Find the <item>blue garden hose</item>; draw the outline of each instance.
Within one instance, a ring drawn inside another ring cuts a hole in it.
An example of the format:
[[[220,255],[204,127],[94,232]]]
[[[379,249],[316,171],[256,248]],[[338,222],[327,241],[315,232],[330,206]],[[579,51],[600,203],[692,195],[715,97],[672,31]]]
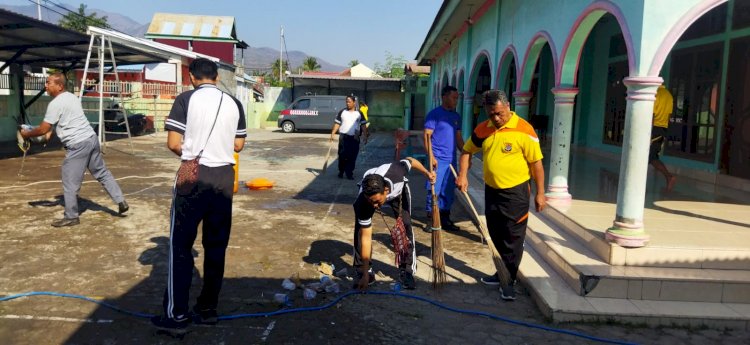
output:
[[[320,306],[296,308],[282,309],[276,311],[263,313],[249,313],[219,316],[218,320],[229,320],[247,318],[267,317],[294,313],[323,310],[331,307],[337,304],[342,300],[350,296],[363,294],[368,295],[382,295],[402,297],[426,302],[440,308],[450,311],[462,314],[487,317],[491,319],[501,321],[512,324],[552,332],[574,336],[594,341],[613,344],[625,344],[629,345],[635,343],[596,337],[579,332],[551,327],[512,319],[485,312],[454,308],[433,300],[424,297],[389,291],[371,291],[363,292],[352,290],[341,295],[329,302]],[[94,303],[111,309],[121,313],[141,318],[150,318],[155,315],[126,310],[110,303],[97,300],[86,296],[71,294],[41,291],[39,292],[30,292],[0,297],[0,302],[7,301],[23,297],[38,296],[51,296],[78,299]]]

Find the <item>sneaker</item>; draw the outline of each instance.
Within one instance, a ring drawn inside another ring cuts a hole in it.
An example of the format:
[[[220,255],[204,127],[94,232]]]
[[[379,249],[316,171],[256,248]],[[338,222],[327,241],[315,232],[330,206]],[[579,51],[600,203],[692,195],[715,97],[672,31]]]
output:
[[[187,328],[190,322],[190,319],[186,317],[182,319],[178,320],[172,319],[165,316],[158,316],[158,315],[151,318],[151,322],[158,330],[163,331],[175,335],[183,335],[187,333]]]
[[[193,323],[197,324],[210,325],[214,325],[218,323],[218,315],[215,309],[198,310],[194,307],[192,314]]]
[[[409,290],[414,290],[416,287],[415,280],[412,273],[409,272],[405,270],[401,270],[400,273],[400,280],[403,288]]]
[[[74,226],[80,224],[79,218],[77,217],[75,218],[63,218],[55,221],[51,223],[51,226],[56,227],[61,227]]]
[[[506,301],[514,301],[516,298],[516,292],[514,286],[512,284],[501,287],[499,290],[501,294],[501,299],[505,300]]]
[[[486,285],[494,286],[498,286],[500,285],[500,281],[497,276],[497,274],[492,274],[494,275],[491,275],[480,278],[480,281]]]
[[[355,278],[353,284],[353,288],[356,289],[358,284],[362,277],[362,273],[360,273],[357,269],[356,272]],[[369,280],[368,285],[369,286],[374,284],[376,280],[375,275],[371,269],[370,271],[368,271]]]
[[[118,204],[118,213],[119,215],[123,215],[125,213],[129,210],[129,206],[126,201],[123,200],[123,201]]]

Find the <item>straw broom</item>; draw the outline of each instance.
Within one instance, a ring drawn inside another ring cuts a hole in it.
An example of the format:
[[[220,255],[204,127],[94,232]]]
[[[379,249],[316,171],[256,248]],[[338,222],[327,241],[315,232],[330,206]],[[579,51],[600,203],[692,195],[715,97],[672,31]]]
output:
[[[510,275],[491,238],[487,229],[484,224],[480,219],[478,214],[467,192],[461,192],[467,201],[476,220],[479,228],[480,233],[485,240],[492,256],[493,262],[496,268],[497,274],[502,286],[506,286],[510,284],[511,280]],[[455,178],[457,179],[457,174],[453,166],[451,164],[450,168]]]
[[[433,270],[433,288],[436,289],[446,282],[446,275],[444,254],[442,240],[442,236],[438,198],[435,192],[435,184],[431,182],[432,202],[432,216],[431,239]],[[432,157],[432,148],[429,144],[428,151],[428,157]],[[433,172],[433,166],[431,162],[428,161],[430,172]]]

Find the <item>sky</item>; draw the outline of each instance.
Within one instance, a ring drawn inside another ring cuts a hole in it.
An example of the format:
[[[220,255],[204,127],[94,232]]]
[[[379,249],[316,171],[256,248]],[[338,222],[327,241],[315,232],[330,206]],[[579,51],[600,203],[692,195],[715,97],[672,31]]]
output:
[[[402,56],[407,60],[414,60],[441,5],[442,0],[351,0],[347,1],[323,0],[181,0],[130,0],[122,1],[100,0],[55,0],[56,3],[66,3],[75,7],[80,3],[86,4],[88,8],[98,8],[127,16],[143,24],[150,22],[154,12],[234,16],[238,38],[255,47],[271,47],[278,50],[280,46],[280,26],[284,26],[284,33],[287,51],[298,50],[337,65],[345,66],[354,59],[372,68],[385,62],[386,50],[396,57]],[[33,3],[28,0],[0,0],[0,3],[12,5],[29,5]]]

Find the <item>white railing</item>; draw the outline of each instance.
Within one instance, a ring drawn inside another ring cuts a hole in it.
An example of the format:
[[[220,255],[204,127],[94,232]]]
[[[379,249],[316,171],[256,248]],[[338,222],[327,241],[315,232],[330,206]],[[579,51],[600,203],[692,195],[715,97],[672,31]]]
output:
[[[142,83],[142,96],[176,96],[185,91],[192,90],[192,85],[163,84],[157,83]]]
[[[43,90],[45,87],[46,77],[42,76],[24,76],[24,90]],[[0,89],[10,89],[10,74],[0,74]]]
[[[94,80],[87,80],[84,86],[86,90],[83,95],[97,94],[101,91],[105,96],[115,96],[121,93],[123,97],[148,97],[146,98],[166,96],[167,97],[174,97],[185,91],[192,89],[192,85],[181,85],[171,84],[153,83],[105,81],[100,85]],[[76,87],[76,93],[80,87]]]

